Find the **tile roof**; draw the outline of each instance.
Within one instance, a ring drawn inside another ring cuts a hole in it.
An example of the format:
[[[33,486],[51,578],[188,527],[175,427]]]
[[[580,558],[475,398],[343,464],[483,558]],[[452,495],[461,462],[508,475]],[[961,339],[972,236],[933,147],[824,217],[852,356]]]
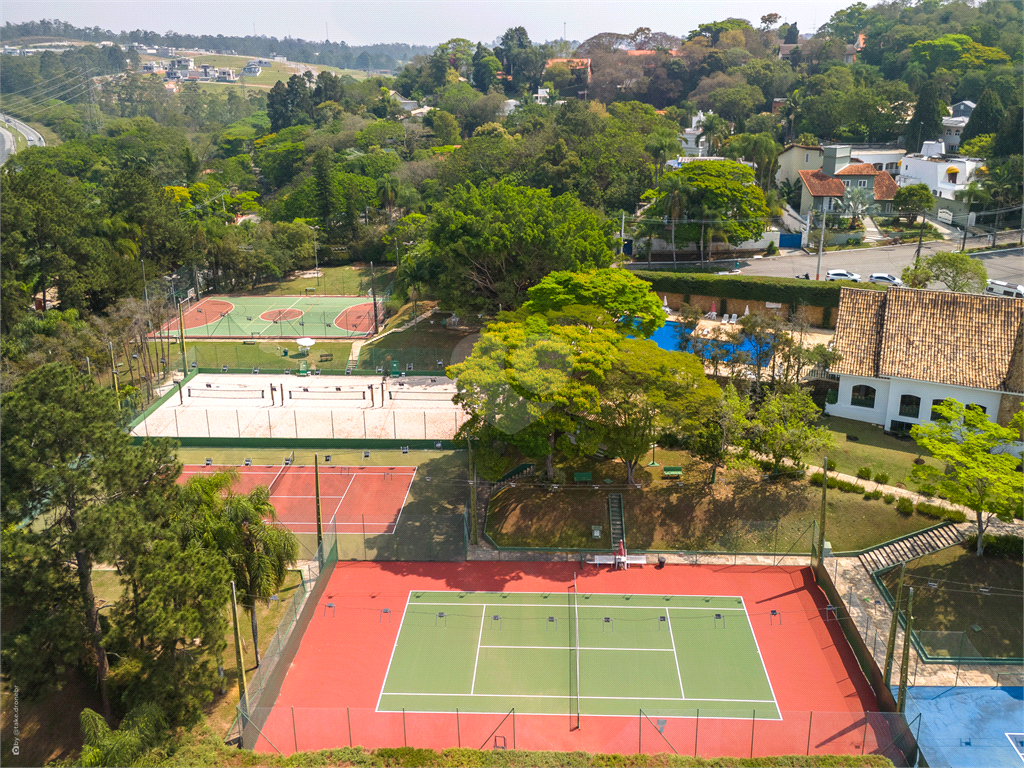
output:
[[[884,171],[876,172],[874,186],[874,196],[875,200],[892,200],[899,189],[899,186],[889,173]]]
[[[813,197],[844,197],[846,189],[841,180],[828,175],[820,170],[798,170],[799,175]]]
[[[844,357],[832,370],[837,373],[871,377],[896,377],[955,386],[1021,393],[1024,389],[1024,300],[974,294],[895,288],[883,292],[860,289],[842,288],[833,348]]]
[[[875,175],[880,172],[870,163],[860,163],[847,165],[836,172],[836,176],[849,175]]]

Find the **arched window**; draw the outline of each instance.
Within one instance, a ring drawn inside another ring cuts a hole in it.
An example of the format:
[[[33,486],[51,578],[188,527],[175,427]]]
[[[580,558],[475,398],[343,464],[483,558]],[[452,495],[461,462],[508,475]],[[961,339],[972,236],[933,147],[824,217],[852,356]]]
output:
[[[978,411],[983,414],[987,414],[987,407],[977,404],[973,403],[966,406],[969,410],[970,409]]]
[[[851,391],[851,398],[850,405],[855,406],[873,408],[875,403],[875,396],[876,392],[875,388],[865,385],[855,385]]]
[[[941,398],[939,399],[933,399],[932,403],[932,407],[930,417],[931,421],[935,421],[944,420],[942,416],[936,411],[936,406],[941,405],[945,400]]]
[[[917,418],[919,414],[921,400],[920,397],[912,395],[902,395],[900,401],[899,414],[903,417]]]

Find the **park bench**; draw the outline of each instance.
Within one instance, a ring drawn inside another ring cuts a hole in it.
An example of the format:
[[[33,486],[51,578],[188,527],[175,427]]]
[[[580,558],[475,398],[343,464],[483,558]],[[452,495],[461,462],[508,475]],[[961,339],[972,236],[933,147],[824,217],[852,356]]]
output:
[[[663,477],[668,478],[682,478],[682,466],[667,466],[663,468]]]
[[[333,353],[322,353],[319,358],[319,362],[329,362],[333,361]]]
[[[248,340],[243,340],[243,344],[246,345],[254,345],[257,343],[255,339],[246,339]]]
[[[601,554],[587,556],[586,562],[598,565],[615,565],[616,559],[616,555],[612,554],[605,555]]]
[[[592,472],[574,472],[574,481],[577,483],[592,483]]]

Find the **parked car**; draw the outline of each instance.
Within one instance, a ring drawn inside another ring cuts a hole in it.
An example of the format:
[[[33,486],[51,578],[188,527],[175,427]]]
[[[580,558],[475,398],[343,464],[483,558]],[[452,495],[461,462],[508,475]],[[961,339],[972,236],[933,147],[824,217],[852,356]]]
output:
[[[847,270],[837,269],[829,270],[826,274],[826,280],[828,281],[845,280],[855,282],[860,282],[862,278],[859,274]]]
[[[903,282],[901,279],[893,275],[886,273],[872,273],[869,277],[868,282],[894,286],[902,286]]]

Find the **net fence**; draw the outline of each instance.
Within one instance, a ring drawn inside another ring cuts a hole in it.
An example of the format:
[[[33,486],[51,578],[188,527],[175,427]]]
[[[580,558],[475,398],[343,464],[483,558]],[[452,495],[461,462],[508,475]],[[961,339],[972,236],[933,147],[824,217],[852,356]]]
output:
[[[345,309],[340,308],[326,311],[305,311],[284,309],[272,309],[262,312],[240,308],[231,309],[228,303],[215,299],[208,299],[204,302],[182,303],[182,311],[186,313],[186,339],[195,338],[275,339],[285,337],[344,337],[362,338],[378,331],[383,325],[386,315],[383,301],[377,300],[376,321],[371,301]],[[155,335],[173,338],[178,337],[178,321],[176,316],[155,331]]]

